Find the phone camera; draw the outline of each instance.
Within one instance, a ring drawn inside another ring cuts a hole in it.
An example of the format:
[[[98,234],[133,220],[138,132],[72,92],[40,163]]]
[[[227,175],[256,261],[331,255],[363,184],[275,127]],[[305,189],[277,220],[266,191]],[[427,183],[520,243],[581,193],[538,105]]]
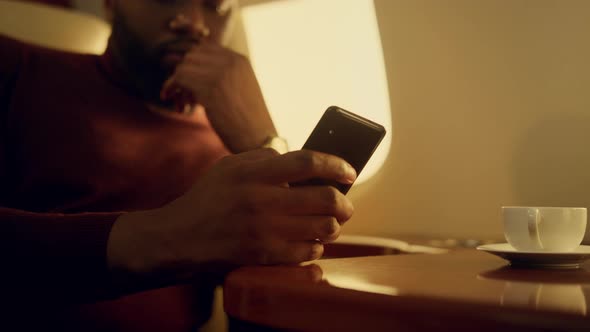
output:
[[[335,130],[331,129],[328,131],[329,135],[333,135],[334,133],[334,131]]]

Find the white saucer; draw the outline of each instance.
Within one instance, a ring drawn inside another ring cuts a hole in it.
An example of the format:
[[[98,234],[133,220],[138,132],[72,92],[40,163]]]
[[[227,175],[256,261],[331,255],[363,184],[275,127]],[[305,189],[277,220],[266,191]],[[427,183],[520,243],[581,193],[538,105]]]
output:
[[[524,252],[515,250],[509,243],[501,243],[499,244],[491,244],[478,246],[476,249],[498,256],[509,261],[511,265],[516,266],[544,268],[563,269],[579,268],[580,264],[590,258],[590,246],[581,245],[572,252]]]

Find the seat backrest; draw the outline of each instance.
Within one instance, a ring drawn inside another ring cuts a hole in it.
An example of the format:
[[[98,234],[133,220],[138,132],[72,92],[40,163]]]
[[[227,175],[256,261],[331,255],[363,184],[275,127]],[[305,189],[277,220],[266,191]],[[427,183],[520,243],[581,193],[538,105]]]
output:
[[[97,17],[79,12],[31,2],[7,0],[0,0],[0,33],[14,39],[56,49],[83,53],[102,54],[106,47],[111,28],[109,24]]]

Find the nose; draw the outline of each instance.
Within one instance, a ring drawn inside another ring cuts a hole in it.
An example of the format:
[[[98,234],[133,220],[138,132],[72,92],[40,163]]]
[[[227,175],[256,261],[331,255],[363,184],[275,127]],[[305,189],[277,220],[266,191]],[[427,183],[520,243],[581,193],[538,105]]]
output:
[[[184,10],[180,12],[170,21],[169,28],[173,31],[180,34],[187,34],[195,36],[204,37],[209,36],[210,32],[205,20],[202,10],[199,5],[194,7]]]

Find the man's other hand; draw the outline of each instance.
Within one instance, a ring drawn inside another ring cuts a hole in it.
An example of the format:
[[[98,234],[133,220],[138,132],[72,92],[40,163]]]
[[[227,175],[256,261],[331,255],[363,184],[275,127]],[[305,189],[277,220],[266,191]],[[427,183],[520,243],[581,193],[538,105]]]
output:
[[[276,135],[276,131],[264,101],[263,96],[251,65],[247,58],[235,52],[217,44],[204,41],[190,50],[184,57],[183,61],[179,63],[170,78],[164,83],[161,93],[162,100],[172,100],[180,111],[186,107],[191,108],[201,105],[205,108],[209,120],[228,148],[235,153],[243,152],[261,147],[265,140],[270,136]]]

